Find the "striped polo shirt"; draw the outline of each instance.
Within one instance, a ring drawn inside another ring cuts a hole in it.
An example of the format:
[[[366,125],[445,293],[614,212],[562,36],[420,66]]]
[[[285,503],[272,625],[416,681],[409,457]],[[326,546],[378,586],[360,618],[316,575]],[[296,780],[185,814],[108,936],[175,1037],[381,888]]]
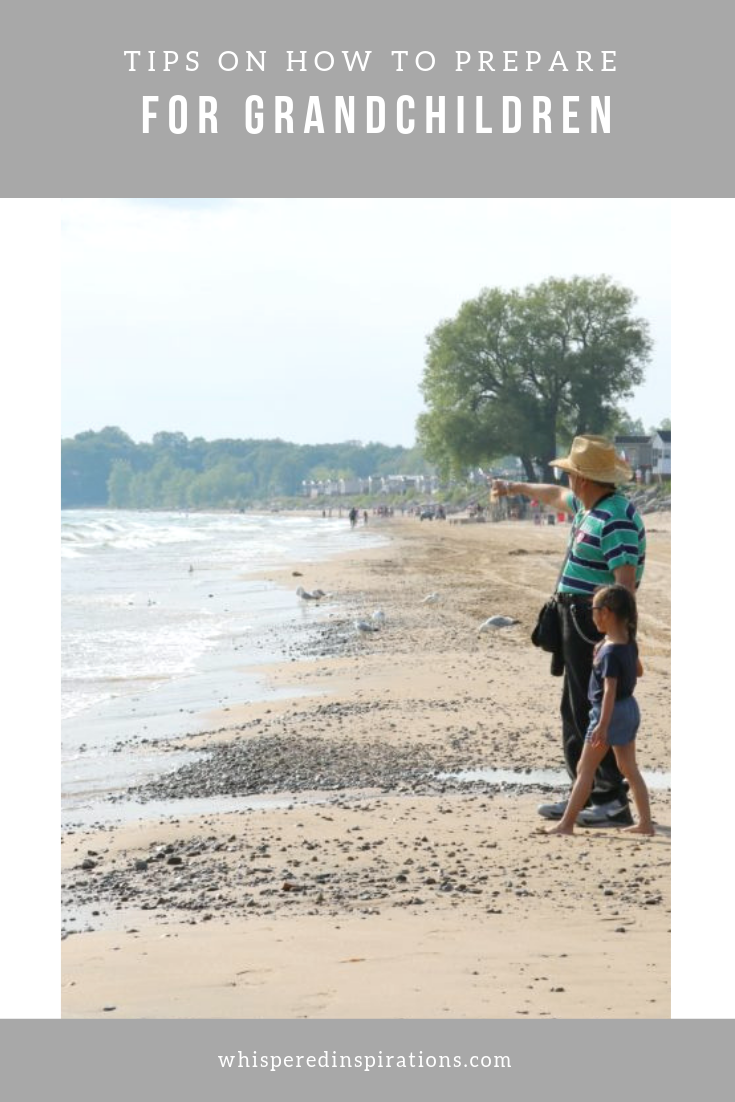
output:
[[[630,563],[636,567],[636,588],[640,583],[645,565],[646,536],[643,520],[634,505],[621,493],[616,492],[600,501],[596,506],[588,511],[574,495],[569,493],[567,500],[575,514],[570,541],[570,552],[558,588],[558,592],[591,595],[597,586],[615,583],[614,569]]]

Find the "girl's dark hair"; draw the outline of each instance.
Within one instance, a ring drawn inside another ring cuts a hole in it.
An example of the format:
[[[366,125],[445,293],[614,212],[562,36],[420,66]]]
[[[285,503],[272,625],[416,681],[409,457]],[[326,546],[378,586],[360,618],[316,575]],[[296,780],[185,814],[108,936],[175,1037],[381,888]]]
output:
[[[598,587],[594,594],[595,603],[600,607],[605,607],[627,625],[630,642],[636,642],[637,624],[638,620],[636,598],[628,588],[619,584]]]

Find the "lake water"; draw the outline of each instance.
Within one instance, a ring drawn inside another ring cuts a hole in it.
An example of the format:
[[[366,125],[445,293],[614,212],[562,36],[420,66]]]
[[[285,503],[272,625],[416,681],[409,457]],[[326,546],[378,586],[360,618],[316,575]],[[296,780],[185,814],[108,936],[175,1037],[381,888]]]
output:
[[[346,513],[339,517],[335,508],[332,517],[273,514],[179,513],[68,509],[61,514],[62,601],[62,794],[65,809],[87,806],[107,790],[123,787],[162,769],[161,752],[153,745],[158,738],[202,730],[202,712],[272,695],[257,674],[257,666],[281,660],[292,627],[314,624],[329,615],[330,605],[302,602],[294,593],[300,579],[295,578],[291,589],[252,575],[299,565],[307,588],[319,586],[318,564],[337,554],[383,544],[386,539],[368,525],[351,530]],[[168,754],[164,765],[171,769],[189,756]],[[120,743],[135,738],[136,752],[120,752]]]

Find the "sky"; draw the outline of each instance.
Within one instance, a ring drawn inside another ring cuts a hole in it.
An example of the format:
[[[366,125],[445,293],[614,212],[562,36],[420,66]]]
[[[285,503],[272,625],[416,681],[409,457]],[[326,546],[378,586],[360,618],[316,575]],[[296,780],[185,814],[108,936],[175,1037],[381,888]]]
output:
[[[420,390],[428,333],[486,287],[519,288],[553,277],[608,275],[637,294],[636,314],[649,321],[655,349],[643,384],[624,407],[647,428],[670,416],[670,205],[667,199],[71,199],[62,201],[61,274],[62,300],[62,437],[115,424],[137,441],[149,440],[156,431],[180,431],[191,437],[279,438],[296,443],[329,443],[350,440],[412,446],[416,419],[424,407]]]

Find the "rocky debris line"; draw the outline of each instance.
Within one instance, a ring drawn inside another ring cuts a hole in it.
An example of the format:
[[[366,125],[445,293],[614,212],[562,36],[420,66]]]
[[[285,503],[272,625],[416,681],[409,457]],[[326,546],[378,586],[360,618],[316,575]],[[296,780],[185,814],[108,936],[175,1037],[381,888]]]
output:
[[[406,730],[407,716],[423,721],[415,740],[425,746],[435,743],[444,751],[448,748],[464,755],[464,767],[469,768],[476,763],[487,768],[498,762],[512,762],[515,770],[527,774],[537,769],[558,767],[558,740],[555,726],[550,729],[532,715],[525,722],[511,709],[495,704],[492,719],[488,721],[488,696],[462,692],[449,701],[416,697],[400,701],[389,698],[341,700],[320,703],[279,713],[267,708],[265,714],[235,725],[227,725],[205,732],[195,732],[185,737],[189,740],[209,739],[213,744],[219,736],[250,738],[265,735],[281,735],[291,740],[295,736],[317,735],[324,737],[331,732],[338,738],[348,735],[361,747],[363,738],[376,731],[393,736]],[[548,743],[553,754],[548,760],[539,758],[539,747]],[[531,736],[530,751],[524,753],[522,745],[527,736]],[[430,732],[428,736],[424,732],[427,726]]]
[[[315,624],[291,625],[286,639],[274,632],[272,636],[273,649],[278,651],[277,659],[296,662],[302,659],[360,657],[366,653],[365,639],[355,628],[356,615],[362,615],[362,603],[346,594],[340,603],[341,609],[339,616],[335,615],[329,620]],[[401,622],[397,619],[393,619],[388,643],[383,643],[380,630],[376,630],[371,638],[369,650],[373,651],[377,648],[394,650],[403,644],[404,649],[410,649],[416,641],[400,639]]]
[[[277,844],[280,839],[248,840],[244,831],[219,840],[216,835],[151,844],[148,852],[136,857],[129,853],[109,862],[99,858],[92,869],[81,862],[64,875],[63,905],[67,913],[61,938],[77,931],[74,909],[83,909],[93,916],[86,930],[94,930],[94,918],[108,917],[108,909],[152,911],[156,919],[181,921],[183,911],[192,923],[257,914],[273,914],[285,908],[309,914],[380,913],[381,907],[419,907],[441,898],[455,905],[464,900],[493,905],[489,913],[502,913],[496,904],[504,889],[487,890],[491,876],[468,846],[458,842],[434,843],[424,834],[406,835],[391,844],[399,853],[386,853],[391,843],[356,824],[343,834],[324,839],[304,835],[287,847]],[[510,883],[514,896],[530,896],[524,867],[520,884]]]
[[[266,734],[216,745],[202,752],[206,757],[145,784],[129,788],[125,798],[135,797],[143,801],[222,796],[245,796],[262,793],[378,789],[385,791],[445,790],[452,782],[437,780],[437,775],[479,767],[481,763],[462,737],[441,743],[395,746],[379,738],[355,740],[345,736]],[[325,706],[322,711],[328,713],[335,707]]]
[[[671,494],[662,495],[658,487],[651,487],[645,490],[640,490],[630,494],[630,500],[634,503],[641,514],[645,514],[655,512],[671,512]]]
[[[454,608],[443,608],[441,624],[435,621],[431,613],[432,606],[425,606],[420,601],[414,606],[404,600],[397,601],[386,614],[386,621],[375,630],[375,625],[366,633],[356,629],[356,619],[366,616],[365,608],[370,606],[370,600],[357,601],[345,596],[346,615],[304,630],[295,629],[281,648],[283,661],[297,662],[303,659],[336,659],[353,658],[358,661],[366,655],[384,654],[401,655],[415,655],[419,653],[445,653],[449,650],[463,650],[471,654],[479,650],[476,635],[478,594],[476,590],[467,602],[459,598]],[[377,592],[372,595],[376,603],[382,596]]]
[[[346,617],[313,626],[299,636],[292,633],[290,640],[284,647],[285,657],[295,660],[302,658],[331,658],[358,655],[364,652],[362,641],[355,633],[353,616]]]
[[[322,809],[292,808],[276,824],[263,822],[244,813],[233,815],[225,828],[214,831],[210,822],[187,836],[173,839],[162,826],[161,836],[147,847],[113,852],[103,844],[91,851],[74,835],[75,863],[62,876],[62,899],[65,917],[61,937],[111,923],[122,925],[126,911],[149,912],[154,921],[196,923],[283,912],[336,915],[355,912],[371,916],[391,907],[472,907],[488,914],[527,914],[529,908],[554,900],[556,908],[578,910],[581,900],[604,921],[634,923],[636,912],[665,904],[663,892],[670,869],[657,850],[625,841],[625,864],[603,874],[601,858],[592,846],[585,850],[543,843],[526,855],[518,851],[518,839],[528,835],[527,823],[509,840],[499,843],[490,832],[478,832],[467,805],[450,798],[438,801],[428,814],[407,803],[398,808],[390,798],[349,802],[335,795]],[[509,812],[485,796],[469,797],[475,813],[505,817]],[[449,835],[436,824],[446,816],[452,817]]]

